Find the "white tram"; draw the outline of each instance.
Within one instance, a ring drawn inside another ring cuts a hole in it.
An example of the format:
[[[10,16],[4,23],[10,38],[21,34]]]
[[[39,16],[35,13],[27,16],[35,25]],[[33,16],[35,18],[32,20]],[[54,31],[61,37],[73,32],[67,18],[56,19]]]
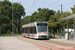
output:
[[[39,21],[37,22],[31,23],[24,25],[22,25],[22,36],[33,38],[38,39],[47,39],[48,37],[48,23],[45,21]]]

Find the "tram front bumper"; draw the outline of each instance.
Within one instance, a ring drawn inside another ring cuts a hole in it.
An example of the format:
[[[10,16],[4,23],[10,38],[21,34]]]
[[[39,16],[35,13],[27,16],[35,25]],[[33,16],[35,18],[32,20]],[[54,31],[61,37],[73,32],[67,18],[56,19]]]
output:
[[[47,36],[38,36],[38,39],[47,39]]]

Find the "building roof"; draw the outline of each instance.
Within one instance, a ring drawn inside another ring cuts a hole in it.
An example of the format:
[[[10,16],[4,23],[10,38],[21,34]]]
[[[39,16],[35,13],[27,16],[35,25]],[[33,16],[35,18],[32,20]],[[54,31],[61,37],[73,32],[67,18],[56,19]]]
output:
[[[59,20],[62,20],[73,19],[75,18],[75,14],[68,16],[61,19]]]

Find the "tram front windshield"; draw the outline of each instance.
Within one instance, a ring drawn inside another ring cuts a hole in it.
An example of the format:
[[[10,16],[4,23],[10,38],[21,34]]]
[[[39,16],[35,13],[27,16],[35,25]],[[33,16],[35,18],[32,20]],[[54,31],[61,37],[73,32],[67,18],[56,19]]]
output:
[[[47,32],[47,23],[39,23],[38,22],[37,27],[38,32]]]

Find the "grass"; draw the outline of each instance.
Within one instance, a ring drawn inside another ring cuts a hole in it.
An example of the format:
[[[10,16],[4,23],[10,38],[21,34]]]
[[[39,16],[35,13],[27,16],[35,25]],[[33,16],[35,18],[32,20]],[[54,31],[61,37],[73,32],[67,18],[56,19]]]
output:
[[[10,36],[17,35],[21,35],[19,34],[14,34],[10,33],[12,34],[1,34],[0,36],[4,36],[2,37],[6,36]]]

